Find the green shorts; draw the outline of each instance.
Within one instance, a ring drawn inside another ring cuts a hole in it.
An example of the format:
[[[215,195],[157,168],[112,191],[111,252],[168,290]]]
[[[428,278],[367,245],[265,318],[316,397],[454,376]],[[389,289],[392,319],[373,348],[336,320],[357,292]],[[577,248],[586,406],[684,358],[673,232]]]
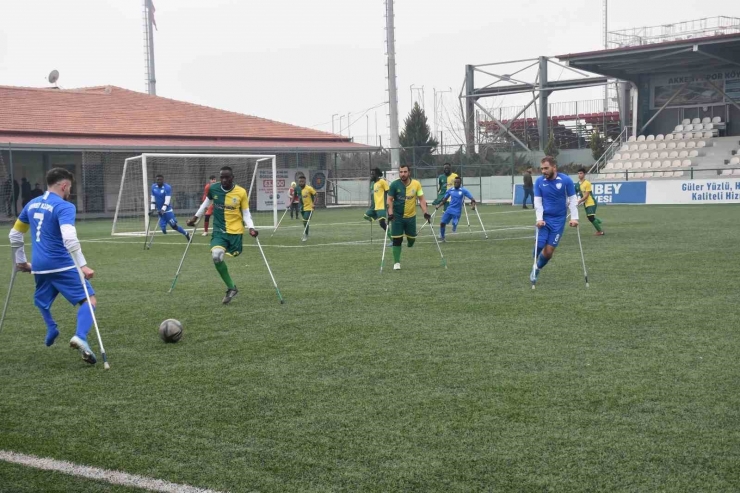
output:
[[[372,219],[370,220],[375,220],[386,219],[387,215],[387,213],[385,209],[368,209],[365,213],[365,218]]]
[[[588,216],[592,216],[596,214],[597,205],[595,203],[593,206],[589,206],[585,207],[587,217]]]
[[[416,216],[408,218],[403,218],[395,217],[391,224],[391,238],[402,238],[404,235],[409,238],[415,238],[417,233],[416,220]]]
[[[227,255],[235,257],[241,254],[243,249],[242,240],[242,234],[230,234],[214,230],[211,237],[210,245],[212,250],[216,248],[223,248]]]
[[[304,221],[308,221],[310,219],[312,211],[302,211],[301,213]]]

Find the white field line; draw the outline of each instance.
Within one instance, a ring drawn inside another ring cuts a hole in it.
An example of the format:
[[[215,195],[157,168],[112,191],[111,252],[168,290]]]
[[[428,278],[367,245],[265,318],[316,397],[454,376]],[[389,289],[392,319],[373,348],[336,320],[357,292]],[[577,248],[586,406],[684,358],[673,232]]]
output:
[[[115,471],[80,465],[69,462],[17,453],[10,451],[0,450],[0,460],[7,462],[43,470],[59,472],[70,475],[112,484],[143,489],[151,491],[171,493],[219,493],[214,490],[199,488],[187,485],[178,484],[152,478]]]

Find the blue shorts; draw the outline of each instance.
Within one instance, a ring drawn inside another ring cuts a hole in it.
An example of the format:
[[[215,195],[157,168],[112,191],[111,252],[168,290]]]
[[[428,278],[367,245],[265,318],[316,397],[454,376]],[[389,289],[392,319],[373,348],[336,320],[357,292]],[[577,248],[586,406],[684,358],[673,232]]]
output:
[[[545,218],[546,225],[538,229],[538,234],[537,245],[538,249],[541,249],[550,244],[553,248],[557,247],[565,228],[565,222],[558,222],[546,219]]]
[[[39,307],[44,309],[49,310],[57,295],[60,294],[73,305],[79,304],[86,300],[85,292],[82,286],[77,269],[71,269],[66,271],[46,274],[35,274],[36,288],[34,296],[34,304]],[[93,296],[95,293],[90,283],[86,280],[87,289],[90,296]]]
[[[454,215],[449,212],[449,211],[445,211],[441,219],[441,223],[447,224],[452,223],[455,228],[458,224],[461,214]]]
[[[177,226],[177,221],[173,211],[169,211],[160,215],[159,220],[159,225],[161,229],[164,229],[168,223],[174,230]]]

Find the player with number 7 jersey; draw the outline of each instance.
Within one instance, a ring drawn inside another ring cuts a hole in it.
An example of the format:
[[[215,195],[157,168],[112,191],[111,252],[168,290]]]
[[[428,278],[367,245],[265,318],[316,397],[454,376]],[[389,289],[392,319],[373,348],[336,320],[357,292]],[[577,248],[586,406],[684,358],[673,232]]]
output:
[[[58,327],[49,310],[59,293],[73,305],[78,305],[76,333],[70,341],[70,346],[79,350],[85,362],[95,364],[96,358],[87,341],[87,335],[93,323],[92,311],[85,305],[88,299],[82,281],[86,284],[93,310],[96,303],[94,290],[87,280],[93,277],[94,271],[87,266],[75,228],[76,207],[68,201],[74,177],[72,173],[62,168],[53,168],[46,175],[48,190],[41,196],[33,199],[25,206],[9,235],[10,244],[18,271],[34,273],[36,287],[34,302],[47,326],[46,346],[51,346],[59,334]],[[32,241],[32,262],[28,264],[24,249],[24,234],[30,231]],[[80,265],[85,281],[81,279],[74,262]]]

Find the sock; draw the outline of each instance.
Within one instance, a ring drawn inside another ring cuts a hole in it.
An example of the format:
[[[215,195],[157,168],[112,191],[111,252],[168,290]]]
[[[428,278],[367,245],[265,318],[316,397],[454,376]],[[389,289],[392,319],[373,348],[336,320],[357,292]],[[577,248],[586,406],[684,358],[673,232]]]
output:
[[[309,230],[310,226],[309,226],[307,221],[304,221],[304,227],[305,235],[308,236],[309,232]]]
[[[409,248],[413,247],[413,246],[415,242],[415,238],[408,238],[407,241],[407,245]]]
[[[87,340],[86,338],[89,331],[93,324],[93,318],[88,305],[87,301],[86,301],[80,305],[77,312],[77,320],[76,335],[83,340]],[[95,310],[95,307],[92,308]]]
[[[545,257],[541,253],[537,258],[537,268],[540,269],[544,268],[544,267],[549,261],[549,259]]]
[[[167,226],[165,226],[161,228],[163,234],[167,234],[166,227]]]
[[[387,224],[385,220],[383,219],[382,218],[379,222],[380,227],[385,231],[387,230]]]
[[[440,224],[440,234],[441,238],[445,238],[445,229],[446,225],[442,224]]]
[[[539,247],[539,245],[536,249],[536,253],[535,251],[533,257],[535,257],[539,256],[544,248],[545,247]]]
[[[51,346],[56,338],[59,334],[56,322],[54,320],[50,311],[50,310],[39,307],[38,308],[47,327],[47,335],[45,341],[46,346]]]
[[[206,233],[208,232],[209,224],[209,219],[207,216],[204,222],[204,232]]]
[[[394,263],[400,263],[401,253],[402,246],[393,246],[392,249],[393,253]]]
[[[597,231],[600,232],[602,231],[601,222],[601,220],[597,218],[595,218],[593,222],[593,224]]]
[[[234,289],[235,286],[229,274],[226,262],[220,262],[215,264],[216,269],[226,285],[228,289]]]

